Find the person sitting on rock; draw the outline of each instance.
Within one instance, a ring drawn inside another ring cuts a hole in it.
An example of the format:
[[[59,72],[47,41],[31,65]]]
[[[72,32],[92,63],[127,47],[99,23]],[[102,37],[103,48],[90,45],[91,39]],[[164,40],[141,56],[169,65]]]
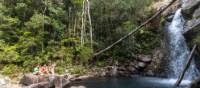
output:
[[[39,75],[40,74],[39,69],[40,68],[39,63],[33,70],[33,74],[35,75]]]
[[[49,74],[48,68],[46,64],[44,64],[40,69],[40,71],[42,75],[47,74]]]
[[[49,73],[53,75],[55,75],[55,68],[56,64],[55,63],[53,64],[49,67]]]

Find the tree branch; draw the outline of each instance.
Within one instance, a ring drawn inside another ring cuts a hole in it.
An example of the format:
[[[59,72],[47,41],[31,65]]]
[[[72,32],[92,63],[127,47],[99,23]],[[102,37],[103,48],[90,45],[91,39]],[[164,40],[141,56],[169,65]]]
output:
[[[131,35],[136,32],[143,27],[148,23],[158,16],[163,12],[169,7],[176,1],[178,0],[172,0],[167,6],[161,9],[150,18],[139,26],[137,27],[129,33],[126,35],[122,37],[118,40],[112,44],[110,45],[106,48],[94,54],[94,56],[97,56],[102,53],[110,49],[114,46],[116,45],[127,38]]]

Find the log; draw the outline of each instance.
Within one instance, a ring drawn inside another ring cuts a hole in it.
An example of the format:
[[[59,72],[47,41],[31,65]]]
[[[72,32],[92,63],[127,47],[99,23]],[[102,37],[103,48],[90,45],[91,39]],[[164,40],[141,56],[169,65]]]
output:
[[[175,2],[178,0],[172,0],[168,5],[161,9],[151,17],[140,25],[140,26],[137,27],[133,30],[124,36],[122,37],[118,40],[112,44],[110,45],[106,48],[94,54],[93,56],[97,56],[106,51],[110,49],[114,46],[118,44],[122,41],[126,39],[133,34],[143,27],[157,17],[162,13]]]
[[[191,64],[193,54],[197,46],[196,43],[193,47],[193,48],[188,58],[187,62],[186,62],[183,70],[175,84],[175,87],[179,86],[181,82],[182,81],[185,74],[185,73],[190,65],[190,62]]]

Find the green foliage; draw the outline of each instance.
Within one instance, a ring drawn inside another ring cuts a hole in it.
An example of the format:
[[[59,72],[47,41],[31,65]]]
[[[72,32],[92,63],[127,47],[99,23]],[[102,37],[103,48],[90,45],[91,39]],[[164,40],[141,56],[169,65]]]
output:
[[[20,57],[18,53],[19,52],[14,51],[16,50],[16,46],[8,46],[4,41],[0,41],[0,54],[1,52],[0,58],[0,62],[6,62],[4,61],[11,62],[17,62],[21,61],[19,57]]]
[[[96,46],[97,49],[102,49],[106,47],[116,41],[120,38],[125,35],[139,25],[146,20],[146,16],[147,18],[151,13],[148,8],[148,6],[155,0],[142,0],[144,1],[138,0],[94,0],[92,6],[92,15],[95,34],[95,39],[97,43]],[[158,46],[160,41],[158,37],[159,37],[159,32],[158,28],[156,29],[155,29],[149,26],[146,26],[145,28],[133,35],[128,38],[121,43],[115,46],[110,52],[106,52],[104,55],[108,57],[112,57],[119,60],[119,59],[128,58],[133,58],[134,53],[135,54],[142,53],[151,53],[151,50]],[[100,59],[102,59],[101,56]]]
[[[76,65],[78,66],[71,67],[69,70],[70,73],[73,74],[78,74],[82,75],[86,73],[87,71],[87,69],[81,65]]]
[[[18,75],[15,73],[20,73],[21,72],[21,68],[16,65],[12,64],[8,64],[10,65],[5,65],[2,70],[2,73],[5,75],[13,75],[11,76]]]
[[[92,50],[90,46],[89,29],[89,22],[85,21],[86,26],[85,33],[85,44],[81,45],[80,39],[82,22],[82,12],[83,0],[0,0],[0,62],[5,62],[0,68],[6,74],[10,74],[13,72],[20,72],[19,68],[23,68],[23,71],[28,72],[32,71],[32,70],[36,64],[48,64],[49,60],[57,64],[56,71],[59,73],[65,73],[66,69],[70,69],[71,73],[79,74],[83,74],[87,72],[86,68],[92,58],[92,51],[99,51],[100,50],[111,44],[129,32],[146,19],[150,13],[145,9],[155,0],[91,0],[91,13],[93,29],[94,48]],[[109,51],[105,53],[100,56],[101,61],[97,61],[97,66],[102,66],[106,65],[106,59],[110,57],[114,58],[116,60],[127,60],[132,58],[132,54],[143,53],[149,53],[152,49],[156,47],[159,41],[158,37],[159,33],[150,27],[145,27],[144,30],[137,33],[113,48]]]
[[[88,61],[91,57],[91,49],[88,47],[77,46],[76,49],[77,54],[78,52],[78,57],[80,58],[80,62],[83,64],[88,63]]]

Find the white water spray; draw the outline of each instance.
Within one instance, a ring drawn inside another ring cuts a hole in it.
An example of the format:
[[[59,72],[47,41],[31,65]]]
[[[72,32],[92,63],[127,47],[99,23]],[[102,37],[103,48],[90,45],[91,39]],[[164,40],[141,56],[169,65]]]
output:
[[[169,53],[170,59],[169,66],[170,66],[169,68],[171,72],[169,72],[169,77],[174,78],[178,78],[178,77],[183,70],[183,68],[188,58],[190,52],[187,45],[185,41],[185,39],[182,33],[184,26],[185,21],[181,13],[181,9],[178,9],[175,14],[171,24],[169,25],[167,29],[168,43]],[[197,69],[194,63],[194,61],[192,61],[190,66],[187,71],[184,78],[185,79],[190,80],[195,78],[193,77],[196,77],[197,72],[196,74]]]

